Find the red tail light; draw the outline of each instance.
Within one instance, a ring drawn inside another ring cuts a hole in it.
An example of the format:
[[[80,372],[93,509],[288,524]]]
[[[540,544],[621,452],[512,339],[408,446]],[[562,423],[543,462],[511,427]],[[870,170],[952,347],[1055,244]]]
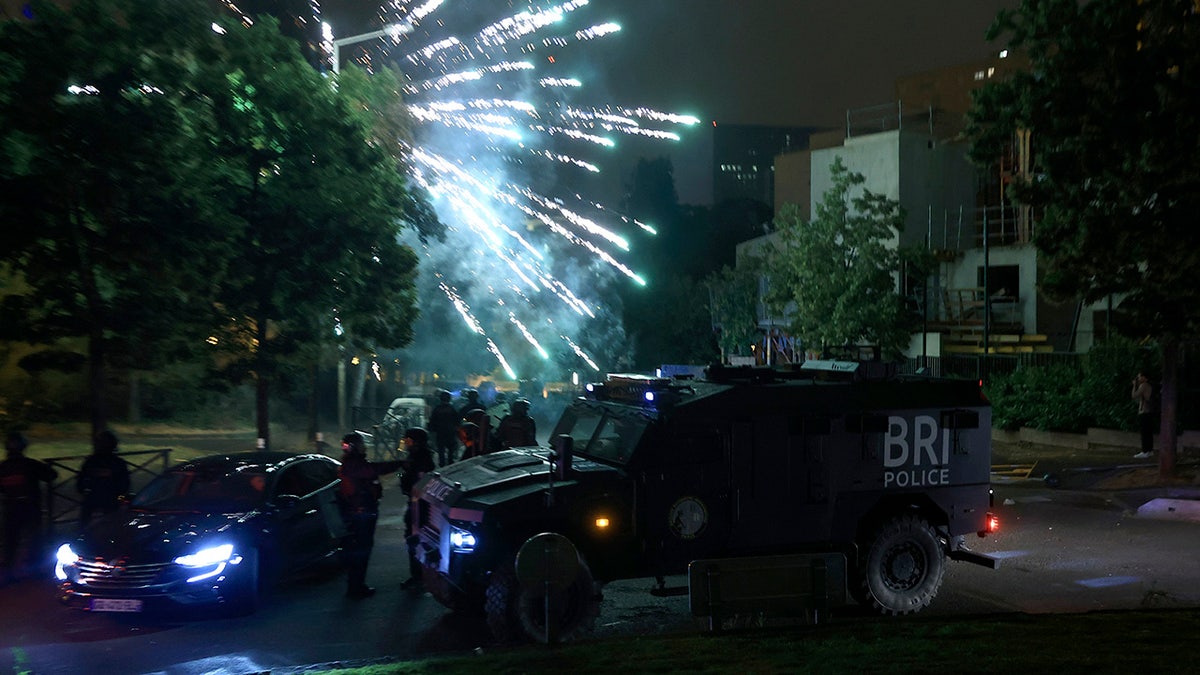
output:
[[[998,516],[993,513],[989,512],[986,516],[985,534],[993,534],[999,531],[1000,524]]]

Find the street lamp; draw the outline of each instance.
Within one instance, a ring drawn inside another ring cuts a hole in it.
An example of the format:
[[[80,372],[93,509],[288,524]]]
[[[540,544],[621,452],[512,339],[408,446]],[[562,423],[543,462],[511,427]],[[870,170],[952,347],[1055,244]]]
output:
[[[384,37],[389,37],[395,40],[401,35],[409,33],[414,29],[410,23],[388,25],[379,30],[363,34],[343,38],[333,39],[332,27],[327,23],[323,23],[323,37],[332,45],[332,69],[335,74],[340,72],[340,48],[344,45],[348,45]]]

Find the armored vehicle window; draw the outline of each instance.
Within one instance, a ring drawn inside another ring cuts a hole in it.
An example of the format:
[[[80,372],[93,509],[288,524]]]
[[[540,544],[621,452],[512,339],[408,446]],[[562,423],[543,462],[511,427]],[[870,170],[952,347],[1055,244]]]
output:
[[[553,435],[568,434],[573,438],[575,453],[611,463],[624,464],[628,462],[649,422],[647,418],[639,414],[621,414],[615,411],[594,407],[576,406],[565,411]]]

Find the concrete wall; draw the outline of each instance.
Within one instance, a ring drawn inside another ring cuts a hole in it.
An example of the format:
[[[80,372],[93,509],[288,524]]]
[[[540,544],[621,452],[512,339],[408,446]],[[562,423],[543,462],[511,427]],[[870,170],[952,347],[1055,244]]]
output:
[[[811,220],[811,192],[810,192],[812,168],[810,151],[804,150],[776,156],[774,162],[775,197],[774,212],[778,214],[784,204],[795,204],[800,208],[802,216],[805,220]]]
[[[1021,320],[1027,333],[1045,333],[1038,324],[1039,319],[1037,293],[1038,276],[1036,263],[1037,257],[1035,248],[1030,244],[995,246],[989,248],[989,263],[992,267],[1015,265],[1019,268],[1019,278],[1018,296],[1021,307]],[[978,273],[984,262],[983,248],[965,250],[957,264],[950,266],[951,272],[945,284],[948,288],[970,288],[979,286]]]
[[[898,242],[907,246],[923,246],[928,235],[936,246],[943,237],[945,213],[959,210],[960,206],[971,212],[974,208],[975,173],[965,154],[965,148],[962,144],[937,142],[928,133],[895,130],[847,138],[843,146],[811,150],[811,189],[812,211],[832,185],[828,170],[836,157],[840,157],[851,172],[862,174],[865,179],[864,188],[900,202],[906,213],[905,228]]]

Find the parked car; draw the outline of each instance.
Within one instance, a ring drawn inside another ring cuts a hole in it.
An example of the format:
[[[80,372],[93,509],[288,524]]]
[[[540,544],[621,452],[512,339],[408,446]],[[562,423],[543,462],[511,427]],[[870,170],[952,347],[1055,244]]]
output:
[[[339,462],[323,455],[257,451],[205,457],[180,464],[157,476],[124,507],[87,527],[78,537],[58,547],[55,569],[61,600],[70,607],[99,612],[139,612],[161,607],[215,605],[235,613],[249,613],[258,608],[262,589],[282,578],[325,561],[334,562],[343,530],[335,499]]]

